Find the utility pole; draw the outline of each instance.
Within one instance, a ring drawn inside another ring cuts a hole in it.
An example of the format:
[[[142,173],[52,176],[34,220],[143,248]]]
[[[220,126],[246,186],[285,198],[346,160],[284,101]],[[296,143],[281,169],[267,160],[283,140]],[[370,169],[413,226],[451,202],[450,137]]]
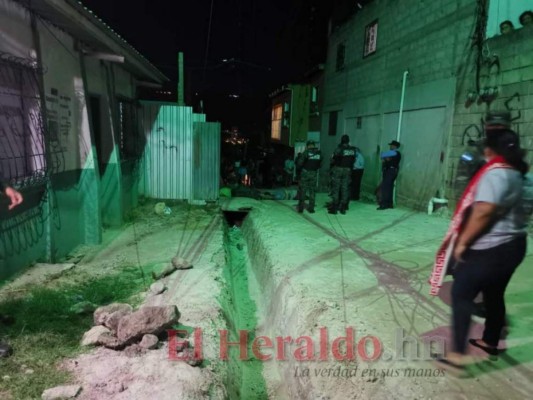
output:
[[[177,102],[179,106],[185,106],[184,95],[184,59],[183,52],[179,52],[178,55],[178,75],[177,98]]]

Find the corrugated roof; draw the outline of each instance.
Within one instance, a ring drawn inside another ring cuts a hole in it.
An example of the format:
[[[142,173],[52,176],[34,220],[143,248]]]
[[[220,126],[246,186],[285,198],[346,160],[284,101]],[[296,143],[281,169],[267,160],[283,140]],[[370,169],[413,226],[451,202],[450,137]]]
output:
[[[125,57],[125,66],[136,74],[160,83],[170,80],[122,37],[81,2],[77,0],[32,0],[31,2],[25,1],[20,2],[43,19],[51,23],[97,51],[114,53]]]

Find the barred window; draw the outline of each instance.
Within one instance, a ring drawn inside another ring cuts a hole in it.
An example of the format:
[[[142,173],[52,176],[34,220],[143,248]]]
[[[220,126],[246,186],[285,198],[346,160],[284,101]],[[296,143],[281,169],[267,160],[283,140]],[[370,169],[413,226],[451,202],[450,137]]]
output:
[[[137,160],[142,154],[143,149],[142,136],[141,138],[138,122],[136,105],[133,101],[126,100],[118,102],[119,112],[119,139],[121,160]]]
[[[0,52],[0,178],[4,181],[23,187],[44,182],[47,167],[45,157],[44,128],[39,91],[38,69],[33,60],[27,60],[12,56],[6,53]]]
[[[377,43],[378,23],[377,19],[366,26],[365,30],[365,34],[364,51],[363,57],[366,57],[370,55],[375,53],[377,49]]]

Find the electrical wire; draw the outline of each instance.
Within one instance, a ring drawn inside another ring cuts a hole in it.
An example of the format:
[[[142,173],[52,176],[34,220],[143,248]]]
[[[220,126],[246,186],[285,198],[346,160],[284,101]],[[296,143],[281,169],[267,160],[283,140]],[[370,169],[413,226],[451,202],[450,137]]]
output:
[[[214,1],[215,0],[211,0],[210,13],[209,21],[207,38],[205,55],[204,62],[204,63],[203,79],[205,83],[207,66],[208,60],[209,50],[211,31],[213,15]]]

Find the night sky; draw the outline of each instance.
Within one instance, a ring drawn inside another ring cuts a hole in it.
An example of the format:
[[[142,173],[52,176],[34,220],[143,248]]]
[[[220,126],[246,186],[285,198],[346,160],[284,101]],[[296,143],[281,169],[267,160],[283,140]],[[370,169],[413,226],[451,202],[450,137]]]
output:
[[[118,32],[133,46],[144,55],[173,82],[168,86],[174,91],[177,74],[177,54],[184,51],[186,72],[186,93],[188,105],[196,106],[202,98],[208,120],[222,122],[225,129],[236,126],[242,131],[257,133],[267,128],[269,117],[269,93],[287,83],[300,79],[304,73],[317,64],[325,61],[328,19],[333,2],[325,0],[207,0],[186,1],[151,0],[83,0],[84,4]],[[210,23],[210,11],[213,4],[208,48],[208,35]]]

